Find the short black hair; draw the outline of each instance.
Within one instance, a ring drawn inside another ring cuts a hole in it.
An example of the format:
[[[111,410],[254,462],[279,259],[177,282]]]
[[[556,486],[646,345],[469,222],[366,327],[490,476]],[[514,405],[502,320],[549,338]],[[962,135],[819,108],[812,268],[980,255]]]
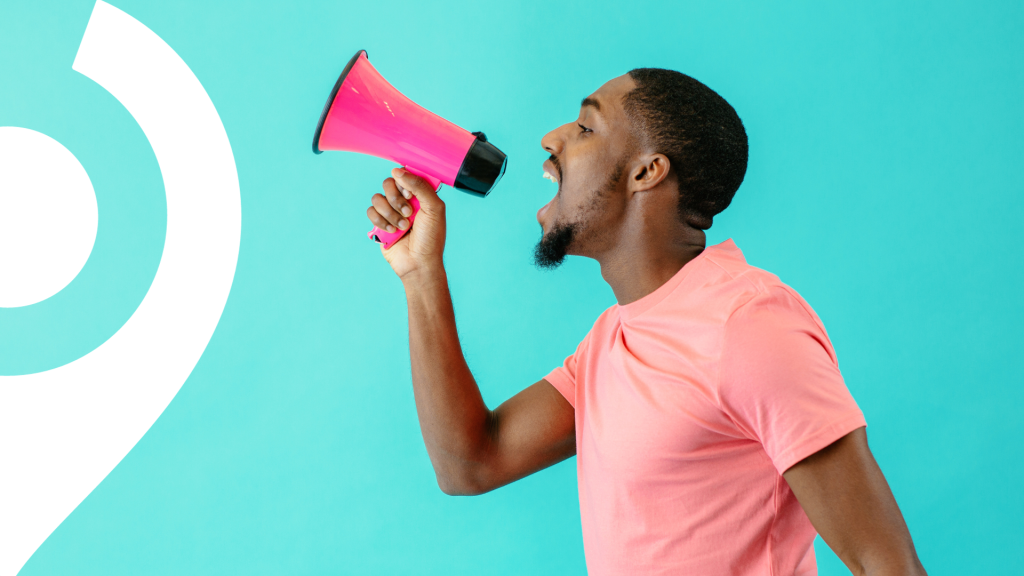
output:
[[[713,217],[728,207],[744,178],[748,157],[747,136],[741,120],[731,105],[713,90],[691,77],[676,71],[656,68],[637,68],[628,73],[637,86],[623,98],[624,108],[644,146],[666,156],[675,171],[680,190],[679,213],[684,222],[702,229],[711,228]]]

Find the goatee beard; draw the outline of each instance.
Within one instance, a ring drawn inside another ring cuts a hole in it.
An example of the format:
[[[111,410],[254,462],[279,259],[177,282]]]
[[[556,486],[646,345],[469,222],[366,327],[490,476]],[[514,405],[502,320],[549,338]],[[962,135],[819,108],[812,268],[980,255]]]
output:
[[[556,224],[552,230],[543,236],[538,242],[534,250],[534,261],[536,266],[541,269],[552,270],[560,266],[564,261],[578,229],[578,224]]]

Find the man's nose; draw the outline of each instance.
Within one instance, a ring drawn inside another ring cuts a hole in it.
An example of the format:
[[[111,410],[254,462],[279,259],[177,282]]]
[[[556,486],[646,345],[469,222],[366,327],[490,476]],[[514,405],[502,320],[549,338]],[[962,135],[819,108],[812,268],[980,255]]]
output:
[[[564,139],[561,134],[563,130],[564,126],[560,126],[546,134],[541,141],[542,148],[546,151],[551,154],[557,155],[561,153],[564,146]]]

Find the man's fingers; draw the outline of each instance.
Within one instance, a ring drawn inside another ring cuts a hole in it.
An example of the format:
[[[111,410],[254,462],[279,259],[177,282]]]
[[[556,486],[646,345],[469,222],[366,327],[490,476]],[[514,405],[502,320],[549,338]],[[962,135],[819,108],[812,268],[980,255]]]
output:
[[[373,196],[371,202],[373,207],[379,215],[383,217],[388,223],[399,229],[406,230],[409,226],[409,220],[394,208],[385,196],[378,193]]]
[[[389,178],[384,181],[383,185],[384,193],[390,205],[404,217],[410,217],[413,212],[413,208],[406,199],[393,178]]]
[[[413,196],[412,192],[399,184],[395,180],[396,186],[399,191],[403,197],[410,200]],[[393,180],[395,178],[390,178]]]
[[[420,203],[420,209],[430,213],[441,213],[444,209],[444,204],[440,199],[434,189],[428,181],[407,171],[403,168],[396,168],[392,170],[392,175],[400,187],[405,190],[410,192],[418,198]]]
[[[389,232],[395,232],[395,227],[377,212],[376,208],[371,206],[367,210],[367,216],[374,226],[382,230]]]

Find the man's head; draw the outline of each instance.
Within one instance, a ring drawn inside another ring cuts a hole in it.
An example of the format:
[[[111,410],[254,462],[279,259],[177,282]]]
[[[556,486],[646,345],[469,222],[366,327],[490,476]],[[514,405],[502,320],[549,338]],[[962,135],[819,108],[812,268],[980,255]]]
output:
[[[544,164],[545,175],[558,183],[558,193],[537,215],[544,234],[535,251],[535,260],[540,267],[556,267],[568,253],[596,257],[612,249],[624,238],[682,228],[701,230],[710,228],[714,216],[726,208],[742,181],[747,164],[747,141],[743,125],[733,108],[716,93],[691,77],[669,70],[643,68],[613,79],[583,100],[577,121],[557,128],[542,138],[542,146],[551,156]],[[672,238],[656,240],[672,243]]]

